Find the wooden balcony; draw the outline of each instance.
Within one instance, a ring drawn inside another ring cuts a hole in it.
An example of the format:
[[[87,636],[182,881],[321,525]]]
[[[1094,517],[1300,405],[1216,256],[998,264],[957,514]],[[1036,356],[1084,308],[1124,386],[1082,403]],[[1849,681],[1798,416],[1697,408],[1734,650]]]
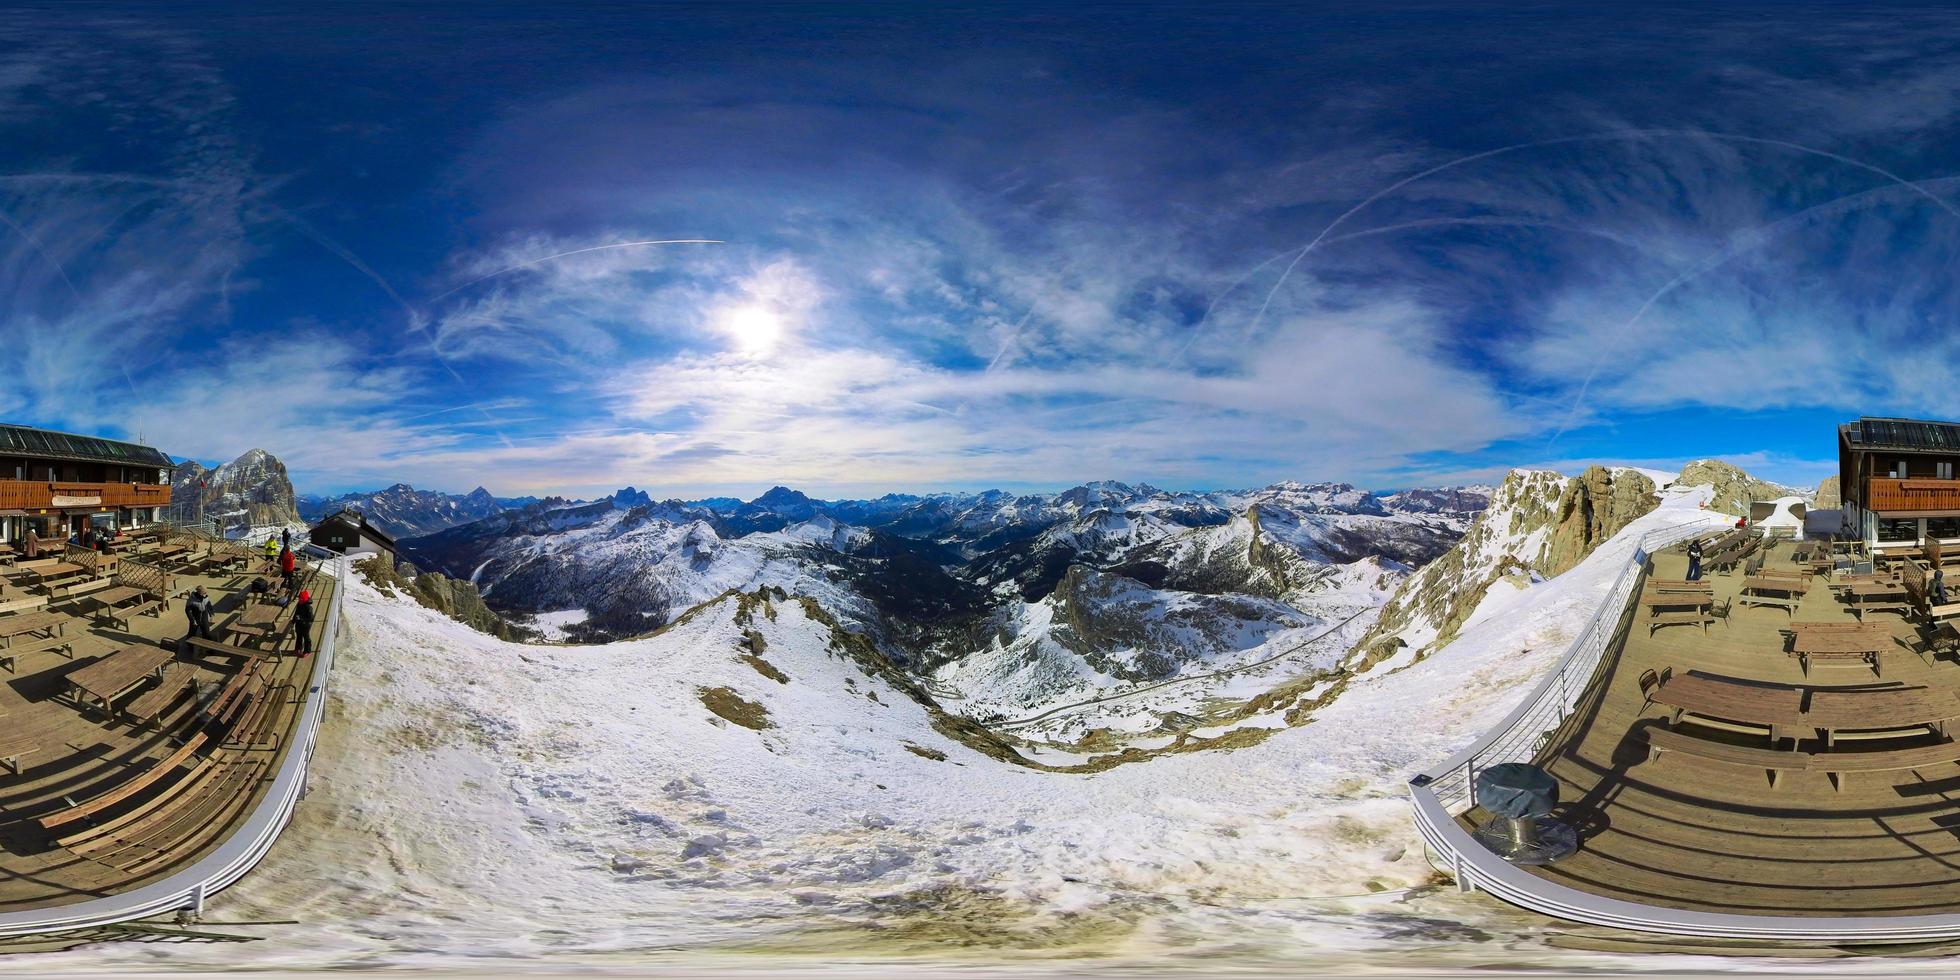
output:
[[[1902,479],[1874,478],[1869,481],[1869,498],[1866,508],[1879,513],[1899,512],[1960,511],[1960,479]]]
[[[0,510],[24,510],[29,512],[61,508],[78,509],[137,507],[167,507],[171,501],[171,487],[167,485],[0,480]]]

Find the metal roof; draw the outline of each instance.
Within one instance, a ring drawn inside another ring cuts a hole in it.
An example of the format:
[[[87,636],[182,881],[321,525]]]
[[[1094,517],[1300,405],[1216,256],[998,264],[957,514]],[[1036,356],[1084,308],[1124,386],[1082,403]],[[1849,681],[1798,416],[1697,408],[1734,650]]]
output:
[[[168,456],[156,449],[138,444],[0,423],[0,455],[15,455],[41,459],[55,459],[170,468],[173,464]]]
[[[1841,430],[1848,444],[1854,448],[1902,450],[1922,452],[1960,454],[1960,423],[1894,418],[1866,418],[1842,425]]]

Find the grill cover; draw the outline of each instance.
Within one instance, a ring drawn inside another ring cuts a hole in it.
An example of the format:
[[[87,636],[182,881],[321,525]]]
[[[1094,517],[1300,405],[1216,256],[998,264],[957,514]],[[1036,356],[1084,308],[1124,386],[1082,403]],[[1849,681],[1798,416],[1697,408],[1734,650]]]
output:
[[[1514,819],[1548,816],[1559,799],[1558,782],[1541,768],[1525,763],[1502,763],[1483,770],[1478,774],[1475,785],[1477,802],[1495,815]]]

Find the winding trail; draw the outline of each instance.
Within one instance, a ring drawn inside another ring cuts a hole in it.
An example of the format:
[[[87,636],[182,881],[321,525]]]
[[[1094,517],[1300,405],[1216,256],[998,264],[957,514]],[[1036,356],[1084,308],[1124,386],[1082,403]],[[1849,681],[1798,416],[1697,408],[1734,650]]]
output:
[[[1280,653],[1243,665],[1160,682],[1145,686],[1056,707],[1027,718],[996,723],[990,727],[998,729],[1015,728],[1035,723],[1060,713],[1088,706],[1116,701],[1172,686],[1198,681],[1226,677],[1252,670],[1294,655],[1345,627],[1364,614],[1380,610],[1382,606],[1372,606],[1356,612],[1318,634]]]

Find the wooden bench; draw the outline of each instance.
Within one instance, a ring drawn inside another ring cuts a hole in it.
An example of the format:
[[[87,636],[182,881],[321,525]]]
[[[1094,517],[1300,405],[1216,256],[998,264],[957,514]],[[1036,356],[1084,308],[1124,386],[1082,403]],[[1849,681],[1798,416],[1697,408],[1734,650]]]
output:
[[[16,655],[26,654],[54,650],[60,651],[67,659],[73,659],[73,638],[62,635],[56,635],[16,643],[12,646],[0,650],[0,666],[11,672],[17,672]]]
[[[260,659],[277,656],[277,651],[272,649],[255,649],[238,646],[215,640],[192,636],[180,640],[178,645],[253,661]]]
[[[1788,596],[1745,594],[1737,597],[1735,601],[1746,607],[1753,606],[1770,606],[1783,609],[1787,613],[1793,615],[1799,605],[1800,599]]]
[[[43,746],[36,735],[15,734],[0,740],[0,765],[4,766],[16,776],[20,775],[22,768],[20,760],[27,755],[40,751]]]
[[[1670,751],[1718,762],[1766,771],[1771,789],[1776,788],[1783,771],[1805,771],[1807,754],[1792,751],[1736,745],[1702,738],[1673,729],[1656,725],[1646,729],[1644,733],[1648,742],[1650,762],[1657,762],[1663,754]]]
[[[202,768],[180,791],[162,796],[138,816],[102,833],[65,838],[57,843],[88,860],[132,874],[141,874],[174,861],[183,860],[196,851],[198,843],[225,832],[233,816],[251,803],[254,787],[266,770],[266,760],[258,759],[214,762]]]
[[[80,803],[63,796],[63,802],[68,804],[67,808],[38,818],[39,824],[46,829],[52,829],[74,821],[86,818],[111,807],[155,783],[163,775],[174,770],[193,757],[206,740],[202,732],[192,736],[169,757],[159,764],[150,767],[110,789]]]
[[[1833,752],[1809,753],[1735,745],[1701,738],[1664,727],[1655,726],[1646,729],[1651,761],[1657,760],[1664,752],[1673,751],[1712,761],[1766,770],[1772,789],[1777,786],[1781,773],[1791,771],[1825,772],[1836,791],[1843,792],[1847,774],[1853,773],[1903,771],[1960,763],[1960,741],[1871,752]]]
[[[1847,774],[1856,772],[1904,771],[1960,763],[1960,743],[1947,742],[1938,744],[1873,752],[1830,752],[1811,755],[1808,770],[1827,773],[1837,791],[1842,792]]]
[[[1670,625],[1688,624],[1701,626],[1706,634],[1709,627],[1717,618],[1709,611],[1650,612],[1641,622],[1649,627],[1651,637],[1659,628]]]
[[[158,685],[140,694],[122,709],[125,715],[142,725],[154,723],[159,716],[191,688],[196,676],[196,668],[189,664],[180,662],[173,662],[167,665]]]

